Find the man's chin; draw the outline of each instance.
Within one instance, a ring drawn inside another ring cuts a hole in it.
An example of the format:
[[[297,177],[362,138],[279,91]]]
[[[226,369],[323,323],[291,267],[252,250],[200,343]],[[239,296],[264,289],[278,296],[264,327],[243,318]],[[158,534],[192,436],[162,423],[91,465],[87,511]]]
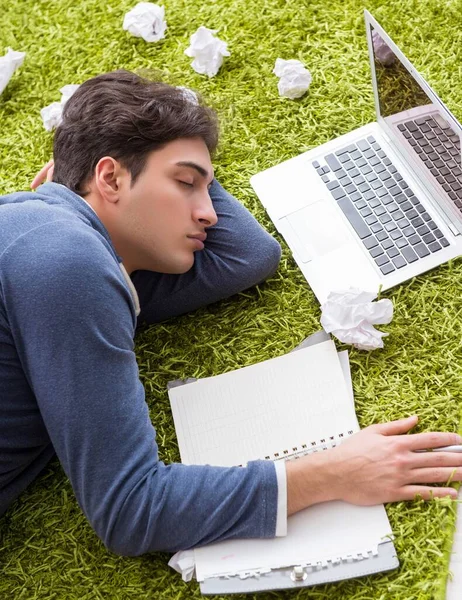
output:
[[[191,269],[194,264],[194,254],[190,259],[172,266],[172,270],[170,272],[171,274],[175,274],[179,275],[183,274],[187,272]]]

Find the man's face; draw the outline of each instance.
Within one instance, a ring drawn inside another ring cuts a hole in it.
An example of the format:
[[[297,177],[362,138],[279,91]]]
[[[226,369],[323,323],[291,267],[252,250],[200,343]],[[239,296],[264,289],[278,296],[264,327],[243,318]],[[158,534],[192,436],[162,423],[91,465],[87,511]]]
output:
[[[134,185],[130,188],[131,176],[122,178],[120,188],[120,209],[117,230],[120,243],[120,253],[129,270],[143,269],[166,273],[183,273],[190,269],[194,262],[194,253],[203,249],[206,236],[206,229],[217,222],[217,217],[209,195],[209,188],[213,179],[213,170],[208,149],[203,140],[199,138],[174,140],[162,149],[151,153],[148,157],[146,166]]]

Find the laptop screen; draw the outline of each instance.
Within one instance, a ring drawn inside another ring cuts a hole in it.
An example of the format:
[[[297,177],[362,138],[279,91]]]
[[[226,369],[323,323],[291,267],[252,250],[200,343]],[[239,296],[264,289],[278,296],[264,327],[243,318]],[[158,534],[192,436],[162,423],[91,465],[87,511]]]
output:
[[[404,131],[411,119],[420,125],[425,121],[431,121],[431,125],[436,127],[436,134],[441,128],[446,137],[441,137],[447,141],[451,156],[460,165],[460,140],[458,134],[451,129],[445,118],[444,113],[440,108],[428,95],[376,29],[371,25],[371,35],[380,115],[390,127]]]
[[[402,112],[407,111],[423,106],[430,108],[433,102],[381,36],[378,31],[371,27],[372,45],[374,56],[374,63],[376,74],[377,90],[381,116],[385,119]]]

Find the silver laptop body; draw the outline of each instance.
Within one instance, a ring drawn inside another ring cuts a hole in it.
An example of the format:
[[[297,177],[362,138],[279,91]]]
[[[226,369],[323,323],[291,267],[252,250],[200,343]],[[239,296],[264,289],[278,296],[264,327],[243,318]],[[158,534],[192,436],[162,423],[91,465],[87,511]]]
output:
[[[378,120],[253,176],[251,184],[277,229],[284,237],[297,263],[320,302],[324,302],[330,292],[354,286],[372,292],[390,288],[460,255],[462,248],[462,178],[460,144],[462,127],[441,100],[369,13],[364,11],[377,118]]]

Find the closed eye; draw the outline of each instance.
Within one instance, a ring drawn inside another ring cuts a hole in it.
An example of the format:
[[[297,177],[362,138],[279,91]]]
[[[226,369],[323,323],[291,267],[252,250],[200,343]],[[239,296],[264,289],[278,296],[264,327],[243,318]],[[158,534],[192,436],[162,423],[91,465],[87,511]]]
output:
[[[189,187],[193,187],[194,185],[195,184],[191,183],[185,181],[179,180],[179,183],[185,186]]]

